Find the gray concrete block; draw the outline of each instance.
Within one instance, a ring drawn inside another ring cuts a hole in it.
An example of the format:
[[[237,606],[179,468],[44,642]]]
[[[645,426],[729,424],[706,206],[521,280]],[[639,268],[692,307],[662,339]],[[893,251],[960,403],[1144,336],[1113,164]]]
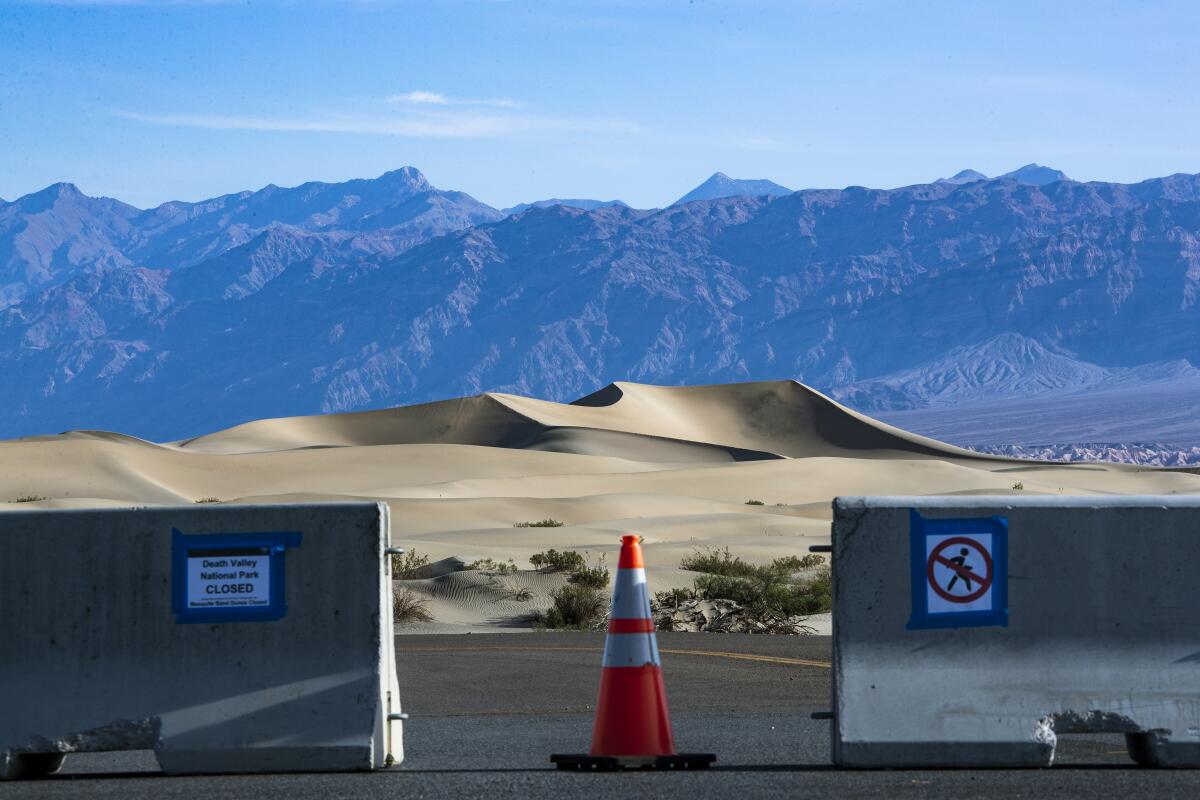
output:
[[[388,718],[400,710],[394,667],[387,506],[379,503],[328,503],[284,506],[196,506],[169,508],[11,512],[0,515],[0,636],[0,683],[4,712],[0,717],[0,777],[29,777],[54,771],[63,753],[153,748],[166,773],[373,770],[402,760],[401,722]],[[238,573],[259,577],[216,580],[223,572],[196,573],[191,579],[197,592],[212,583],[213,601],[200,593],[181,615],[179,545],[172,529],[185,533],[196,554],[243,552],[209,546],[225,534],[300,533],[299,543],[253,562],[263,570]],[[241,621],[257,612],[253,593],[270,585],[264,578],[283,578],[277,595],[286,610],[278,619]],[[227,618],[186,622],[189,607],[228,602],[219,591],[245,592],[242,608],[201,609]]]
[[[844,767],[1046,766],[1052,763],[1057,736],[1066,733],[1125,733],[1131,757],[1148,766],[1200,767],[1200,594],[1195,573],[1200,562],[1200,499],[1173,496],[1092,498],[932,497],[837,498],[834,502],[833,551],[834,592],[833,761]],[[970,627],[912,628],[914,591],[928,591],[910,540],[910,510],[928,519],[1007,519],[1007,562],[1006,577],[1007,613],[1004,623]]]

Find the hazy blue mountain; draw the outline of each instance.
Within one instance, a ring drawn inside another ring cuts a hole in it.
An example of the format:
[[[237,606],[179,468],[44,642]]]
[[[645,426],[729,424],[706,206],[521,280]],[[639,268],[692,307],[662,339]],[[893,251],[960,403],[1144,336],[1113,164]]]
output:
[[[376,178],[334,183],[308,183],[290,189],[270,185],[258,191],[232,194],[194,203],[170,202],[145,212],[110,198],[89,198],[71,184],[57,184],[0,207],[0,307],[16,302],[32,290],[55,285],[77,274],[133,266],[173,269],[188,266],[254,242],[268,229],[288,228],[300,233],[330,233],[332,243],[354,242],[354,248],[394,256],[408,247],[441,234],[502,218],[502,214],[463,193],[434,189],[418,170],[407,166]]]
[[[127,253],[137,245],[139,234],[133,221],[139,213],[137,209],[113,199],[86,197],[71,183],[57,183],[37,192],[0,205],[0,307],[12,304],[32,289],[60,281],[80,271],[125,267],[134,263]]]
[[[1035,163],[1031,163],[997,177],[1000,178],[1009,178],[1025,184],[1041,186],[1060,181],[1070,180],[1066,174],[1059,170],[1039,165]]]
[[[668,385],[792,377],[833,392],[849,386],[864,407],[888,408],[955,402],[1010,402],[999,396],[1109,391],[1142,398],[1151,375],[1183,386],[1200,357],[1200,176],[1177,175],[1130,185],[1060,181],[1038,187],[1011,180],[920,185],[891,190],[807,190],[780,197],[732,197],[644,212],[616,206],[587,211],[558,205],[397,245],[406,223],[376,230],[351,212],[346,230],[317,226],[304,211],[257,225],[234,245],[185,266],[130,265],[79,273],[0,312],[0,402],[7,410],[3,435],[98,427],[170,439],[253,418],[389,406],[495,389],[569,401],[620,378]],[[422,207],[454,202],[440,194]],[[1127,436],[1120,441],[1171,441]]]
[[[679,205],[699,200],[711,200],[734,197],[782,196],[792,194],[792,190],[765,179],[733,179],[718,171],[705,181],[676,201],[673,205]]]
[[[982,173],[972,169],[965,169],[948,178],[939,179],[939,182],[943,182],[955,184],[964,184],[979,181],[989,180],[988,177]]]
[[[994,179],[1011,179],[1024,184],[1040,186],[1055,182],[1070,179],[1062,171],[1032,163],[1001,175]],[[966,184],[981,181],[991,180],[984,174],[972,169],[965,169],[948,178],[941,178],[938,182],[957,184]]]
[[[629,207],[623,201],[617,200],[604,201],[588,199],[568,199],[553,198],[544,200],[540,200],[529,203],[521,203],[509,208],[502,209],[501,213],[506,216],[518,214],[532,208],[546,208],[558,205],[587,210],[593,210],[613,206],[622,206]]]
[[[250,241],[268,227],[285,225],[309,232],[388,232],[402,246],[480,223],[500,219],[504,215],[464,193],[436,190],[417,169],[407,166],[372,179],[361,179],[338,183],[309,182],[289,189],[270,185],[258,191],[228,195],[196,203],[168,203],[142,214],[136,222],[148,241],[134,253],[139,264],[172,267],[187,266]]]
[[[923,364],[883,376],[838,387],[832,393],[838,399],[863,410],[905,409],[936,405],[956,405],[1056,392],[1079,390],[1101,382],[1109,375],[1105,368],[1049,351],[1037,341],[1015,333],[1003,333],[979,343],[956,346],[941,356]]]

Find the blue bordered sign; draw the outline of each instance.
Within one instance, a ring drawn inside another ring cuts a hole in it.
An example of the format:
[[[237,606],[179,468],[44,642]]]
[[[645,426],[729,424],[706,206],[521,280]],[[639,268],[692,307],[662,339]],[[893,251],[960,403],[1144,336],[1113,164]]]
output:
[[[907,627],[911,629],[998,626],[1007,626],[1007,602],[1008,564],[1007,541],[1008,523],[1005,517],[953,519],[927,519],[912,509],[910,516],[912,614]]]
[[[293,531],[215,534],[187,534],[172,528],[172,605],[177,623],[261,622],[281,619],[286,615],[285,594],[285,549],[301,545],[302,533]]]

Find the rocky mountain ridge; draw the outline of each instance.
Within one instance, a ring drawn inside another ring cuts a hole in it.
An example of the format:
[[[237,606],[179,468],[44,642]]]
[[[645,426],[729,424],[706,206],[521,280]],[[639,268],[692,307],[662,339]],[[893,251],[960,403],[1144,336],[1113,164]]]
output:
[[[1136,389],[1155,369],[1185,380],[1200,359],[1196,303],[1200,279],[1200,176],[1178,175],[1126,185],[1058,180],[1039,186],[1009,178],[875,190],[858,187],[697,201],[649,212],[614,206],[586,210],[556,205],[506,217],[460,193],[435,190],[414,170],[387,174],[394,185],[309,184],[139,211],[110,200],[95,205],[96,221],[66,228],[58,222],[84,206],[65,187],[46,199],[38,235],[7,227],[4,254],[36,252],[54,275],[0,311],[0,360],[9,379],[0,388],[8,436],[83,427],[115,429],[152,438],[177,438],[254,418],[379,407],[496,390],[569,401],[619,379],[666,384],[714,383],[766,378],[797,378],[866,408],[897,411],[923,406],[1112,389],[1124,374]],[[1135,434],[1118,441],[1179,441]],[[19,201],[27,214],[36,214],[30,196]]]
[[[259,190],[226,195],[194,203],[169,202],[145,211],[112,199],[87,197],[72,184],[60,183],[0,206],[0,307],[19,301],[33,291],[58,285],[79,274],[125,268],[178,269],[211,259],[254,242],[272,230],[276,241],[282,236],[313,240],[308,234],[327,234],[331,246],[343,247],[349,240],[351,251],[395,255],[415,243],[455,230],[503,218],[501,213],[463,193],[434,189],[417,169],[406,167],[376,177],[336,183],[309,182],[290,189],[269,185]]]

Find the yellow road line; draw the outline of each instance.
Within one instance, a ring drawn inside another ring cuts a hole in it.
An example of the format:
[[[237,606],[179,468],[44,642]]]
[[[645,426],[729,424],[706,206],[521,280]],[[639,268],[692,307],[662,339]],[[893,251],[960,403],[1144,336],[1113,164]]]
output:
[[[718,657],[740,660],[758,661],[762,662],[796,666],[810,666],[828,669],[832,667],[830,662],[816,660],[731,652],[672,649],[663,648],[659,651],[663,653]]]
[[[827,669],[831,668],[830,662],[817,660],[721,651],[709,651],[685,649],[660,648],[661,653],[700,656],[752,661],[792,666],[807,666]],[[600,652],[603,648],[593,647],[556,647],[538,646],[522,647],[500,646],[460,647],[430,647],[406,648],[401,645],[396,648],[397,655],[408,653],[439,653],[505,651],[511,652],[540,651]]]

